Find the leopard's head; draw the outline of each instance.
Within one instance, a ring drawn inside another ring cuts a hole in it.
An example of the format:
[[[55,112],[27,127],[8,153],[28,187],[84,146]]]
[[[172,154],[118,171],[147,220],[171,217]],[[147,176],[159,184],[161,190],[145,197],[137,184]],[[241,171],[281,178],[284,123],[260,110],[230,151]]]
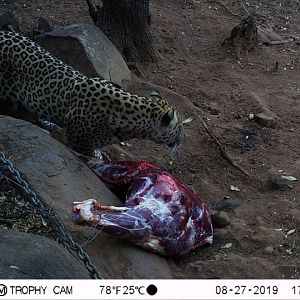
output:
[[[175,108],[173,107],[163,99],[158,91],[153,91],[150,96],[151,98],[159,104],[161,104],[161,107],[157,114],[156,125],[151,130],[149,138],[160,144],[165,144],[174,150],[177,150],[178,148],[183,142],[185,138],[184,130],[182,120],[178,116]]]

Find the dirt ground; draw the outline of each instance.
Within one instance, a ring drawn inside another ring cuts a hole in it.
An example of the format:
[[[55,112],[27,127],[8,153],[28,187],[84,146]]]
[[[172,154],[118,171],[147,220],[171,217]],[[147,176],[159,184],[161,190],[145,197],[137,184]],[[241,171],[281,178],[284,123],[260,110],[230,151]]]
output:
[[[0,229],[11,229],[24,232],[28,232],[49,237],[50,238],[58,241],[58,236],[54,228],[45,220],[44,220],[39,211],[27,198],[19,194],[21,192],[16,190],[14,185],[0,170]]]
[[[206,0],[158,0],[150,1],[152,14],[152,31],[158,59],[157,63],[141,65],[146,80],[174,91],[186,97],[188,101],[176,106],[185,117],[193,116],[193,121],[186,125],[187,139],[172,167],[166,157],[166,151],[151,143],[131,142],[127,149],[136,160],[145,159],[156,163],[166,168],[187,184],[209,204],[225,201],[237,207],[227,212],[231,223],[227,226],[216,230],[212,247],[198,250],[187,258],[176,261],[176,277],[181,278],[300,278],[300,239],[299,235],[300,223],[299,181],[284,182],[277,179],[284,175],[291,175],[300,179],[300,80],[300,47],[294,42],[276,46],[261,46],[253,52],[242,53],[238,58],[220,44],[229,36],[232,29],[250,12],[259,26],[270,26],[280,37],[300,36],[300,3],[296,0],[266,0],[262,1]],[[92,23],[85,2],[81,0],[25,1],[1,0],[0,7],[10,8],[20,18],[23,31],[31,33],[39,16],[43,16],[55,27],[76,22]],[[225,161],[197,118],[197,114],[203,117],[232,158],[250,174],[248,178]],[[275,127],[266,128],[249,119],[249,114],[255,114],[264,112],[275,119]],[[236,187],[241,191],[231,191],[230,185]],[[277,61],[279,70],[273,71]]]

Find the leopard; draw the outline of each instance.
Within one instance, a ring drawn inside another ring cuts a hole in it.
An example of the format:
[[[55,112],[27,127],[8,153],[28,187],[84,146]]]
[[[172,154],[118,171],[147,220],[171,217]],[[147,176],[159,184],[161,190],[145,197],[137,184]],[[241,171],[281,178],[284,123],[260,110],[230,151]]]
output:
[[[148,97],[140,96],[127,92],[110,80],[99,77],[89,77],[55,57],[31,39],[19,33],[11,31],[0,31],[0,101],[10,101],[14,103],[18,103],[35,116],[53,123],[62,128],[67,145],[75,151],[85,155],[91,155],[96,150],[109,145],[115,144],[135,138],[140,139],[148,139],[177,150],[185,138],[183,122],[174,106],[170,105],[168,101],[162,98],[158,91],[152,92]]]

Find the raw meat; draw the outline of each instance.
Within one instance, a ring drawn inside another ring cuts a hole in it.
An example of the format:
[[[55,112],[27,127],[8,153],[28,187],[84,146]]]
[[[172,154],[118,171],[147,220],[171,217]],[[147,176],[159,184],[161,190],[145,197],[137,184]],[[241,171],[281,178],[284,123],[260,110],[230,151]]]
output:
[[[142,247],[160,254],[170,256],[182,256],[205,244],[211,244],[213,239],[213,230],[210,215],[206,206],[195,193],[168,173],[145,161],[139,162],[124,161],[118,162],[105,162],[94,159],[90,159],[85,162],[103,182],[114,192],[125,201],[124,207],[104,206],[100,204],[94,199],[74,203],[73,220],[76,224],[93,226],[104,231],[128,240]]]

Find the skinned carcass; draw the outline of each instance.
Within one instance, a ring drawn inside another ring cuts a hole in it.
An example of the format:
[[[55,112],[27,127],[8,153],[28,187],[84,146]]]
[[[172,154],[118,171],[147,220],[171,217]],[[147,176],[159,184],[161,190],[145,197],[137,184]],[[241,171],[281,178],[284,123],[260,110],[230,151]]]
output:
[[[213,239],[213,230],[210,215],[206,206],[194,192],[172,176],[158,167],[147,162],[135,162],[131,161],[109,162],[99,161],[95,159],[84,159],[86,163],[105,184],[125,202],[123,207],[108,206],[102,205],[94,199],[74,203],[73,220],[76,224],[93,226],[106,232],[120,237],[149,250],[166,256],[182,256],[205,244],[211,244]]]

